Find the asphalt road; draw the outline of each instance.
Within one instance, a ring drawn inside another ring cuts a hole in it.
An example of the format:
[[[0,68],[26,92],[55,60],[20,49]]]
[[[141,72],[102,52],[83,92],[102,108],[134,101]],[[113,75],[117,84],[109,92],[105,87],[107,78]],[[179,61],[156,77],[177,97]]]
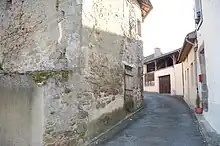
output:
[[[207,146],[206,142],[205,142],[203,137],[199,131],[198,124],[187,105],[181,100],[177,98],[155,94],[145,94],[145,107],[144,116],[128,127],[116,135],[110,140],[105,144],[101,146]]]

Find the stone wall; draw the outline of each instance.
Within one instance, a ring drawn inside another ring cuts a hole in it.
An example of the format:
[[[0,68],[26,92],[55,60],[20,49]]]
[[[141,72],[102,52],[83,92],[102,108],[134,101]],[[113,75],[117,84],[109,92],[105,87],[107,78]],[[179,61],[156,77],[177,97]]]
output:
[[[128,112],[125,108],[127,103],[125,101],[125,73],[124,67],[127,65],[132,67],[133,82],[132,89],[132,101],[134,104],[134,110],[142,106],[143,103],[141,82],[142,74],[142,44],[137,35],[137,19],[141,20],[141,12],[137,3],[123,0],[113,1],[96,0],[84,2],[82,16],[83,30],[82,47],[85,48],[88,57],[86,61],[86,81],[88,85],[88,90],[92,92],[92,108],[88,111],[89,115],[89,137],[94,137],[125,117]]]
[[[74,0],[61,1],[59,0],[49,1],[51,0],[41,0],[37,1],[31,0],[11,0],[13,1],[2,0],[0,3],[0,49],[0,57],[1,65],[3,69],[11,72],[23,72],[37,70],[62,69],[67,67],[68,65],[72,67],[72,66],[77,65],[75,61],[79,54],[75,52],[80,50],[79,49],[81,21],[81,4],[79,4]]]
[[[28,104],[22,112],[26,113],[28,119],[19,118],[17,122],[30,121],[30,128],[20,137],[26,141],[23,145],[71,146],[80,145],[87,142],[124,118],[129,112],[124,108],[126,105],[124,70],[125,64],[132,67],[132,96],[131,100],[133,104],[132,110],[135,110],[143,105],[142,91],[142,44],[137,33],[137,19],[141,20],[141,12],[137,2],[128,2],[124,0],[113,1],[109,0],[105,1],[101,0],[86,1],[82,4],[79,0],[52,1],[48,0],[40,0],[36,1],[30,0],[14,0],[10,1],[4,0],[0,2],[0,72],[1,76],[0,81],[4,81],[11,85],[3,88],[4,92],[9,92],[15,88],[11,87],[15,85],[24,96],[20,104],[19,97],[16,97],[17,92],[7,93],[0,99],[3,104],[8,104],[16,98],[19,102],[16,106],[21,107],[23,101]],[[17,83],[10,80],[5,81],[4,78],[13,76],[20,79]],[[28,86],[23,87],[24,85],[20,77],[25,76],[25,83],[29,83]],[[6,125],[5,129],[10,131]],[[5,100],[6,97],[10,99]]]

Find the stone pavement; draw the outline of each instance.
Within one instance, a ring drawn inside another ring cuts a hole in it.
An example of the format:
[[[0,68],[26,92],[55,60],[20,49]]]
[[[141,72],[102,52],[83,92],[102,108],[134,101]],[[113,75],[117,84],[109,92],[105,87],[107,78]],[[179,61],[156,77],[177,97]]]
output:
[[[125,129],[120,133],[106,143],[100,146],[208,146],[204,139],[199,130],[197,122],[195,118],[186,104],[180,99],[172,97],[159,95],[157,94],[153,94],[145,93],[145,115],[134,123]]]

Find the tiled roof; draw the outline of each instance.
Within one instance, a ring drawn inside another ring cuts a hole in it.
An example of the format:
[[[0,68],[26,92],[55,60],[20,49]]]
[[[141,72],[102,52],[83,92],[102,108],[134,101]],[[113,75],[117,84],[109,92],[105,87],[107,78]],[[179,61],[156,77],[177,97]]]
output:
[[[154,58],[154,54],[150,54],[152,55],[147,56],[144,58],[144,62],[146,62],[148,60],[152,60]]]
[[[150,1],[151,0],[137,0],[140,5],[141,10],[142,14],[143,21],[145,19],[148,14],[152,9],[153,7]]]
[[[144,63],[150,62],[155,60],[160,59],[164,57],[166,57],[170,55],[175,53],[180,52],[181,48],[179,49],[177,49],[167,53],[161,55],[156,57],[154,57],[154,54],[152,54],[144,58]]]
[[[194,44],[197,38],[197,35],[195,31],[191,31],[193,32],[188,33],[185,38],[184,41],[183,46],[180,52],[178,59],[179,62],[183,62],[187,57],[189,53],[193,46],[192,44]]]

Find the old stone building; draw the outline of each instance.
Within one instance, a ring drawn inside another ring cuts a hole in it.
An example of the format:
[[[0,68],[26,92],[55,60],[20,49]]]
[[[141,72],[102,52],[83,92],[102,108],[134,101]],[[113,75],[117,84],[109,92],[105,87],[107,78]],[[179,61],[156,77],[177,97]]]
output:
[[[141,30],[141,24],[144,19],[152,8],[151,3],[147,0],[92,0],[88,1],[74,0],[0,0],[0,7],[0,106],[0,146],[11,146],[38,146],[42,145],[53,146],[73,146],[87,143],[96,136],[103,132],[122,119],[128,114],[143,106],[142,87],[142,51]]]

